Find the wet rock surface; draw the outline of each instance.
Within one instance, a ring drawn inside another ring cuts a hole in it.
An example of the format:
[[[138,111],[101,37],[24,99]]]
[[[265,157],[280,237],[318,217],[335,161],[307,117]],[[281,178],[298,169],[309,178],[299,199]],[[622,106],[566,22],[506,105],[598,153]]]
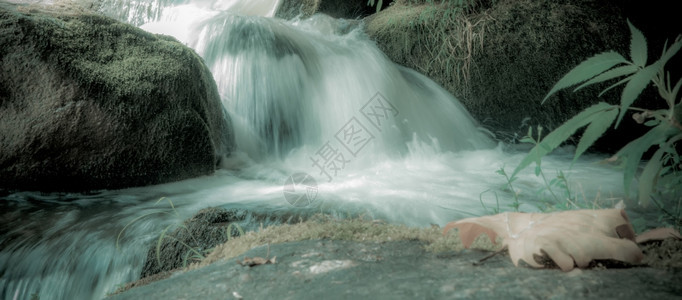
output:
[[[491,253],[475,250],[435,254],[426,251],[420,241],[366,242],[319,240],[306,240],[295,242],[259,246],[235,258],[219,261],[200,269],[175,273],[168,278],[115,295],[108,299],[351,299],[429,299],[452,298],[481,299],[673,299],[682,294],[682,270],[640,267],[576,270],[566,273],[556,269],[533,269],[525,267],[514,267],[506,254],[497,255],[478,264],[473,264]],[[246,257],[274,258],[275,262],[250,267],[239,264]]]

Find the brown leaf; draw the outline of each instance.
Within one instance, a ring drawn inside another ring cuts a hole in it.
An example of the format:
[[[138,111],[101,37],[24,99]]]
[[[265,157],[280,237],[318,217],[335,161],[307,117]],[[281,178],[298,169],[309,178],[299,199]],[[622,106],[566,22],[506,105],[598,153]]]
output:
[[[446,224],[443,234],[453,228],[458,228],[463,245],[468,248],[477,236],[486,233],[494,243],[496,236],[500,236],[503,240],[503,245],[507,247],[513,263],[518,267],[518,261],[522,260],[531,266],[540,268],[544,266],[533,257],[540,257],[549,256],[563,271],[571,271],[575,265],[582,268],[588,266],[591,261],[597,259],[612,259],[632,263],[639,263],[644,256],[634,241],[635,233],[623,209],[605,209],[603,210],[579,210],[545,214],[539,213],[503,213],[497,215],[466,219]]]
[[[645,232],[641,234],[636,237],[636,243],[643,243],[651,241],[656,241],[663,240],[667,238],[674,238],[680,240],[682,239],[682,237],[679,232],[672,228],[657,228]]]
[[[237,261],[240,265],[245,266],[254,267],[252,266],[267,264],[275,264],[276,262],[276,256],[269,259],[264,258],[260,257],[254,257],[252,258],[246,257],[241,261]]]

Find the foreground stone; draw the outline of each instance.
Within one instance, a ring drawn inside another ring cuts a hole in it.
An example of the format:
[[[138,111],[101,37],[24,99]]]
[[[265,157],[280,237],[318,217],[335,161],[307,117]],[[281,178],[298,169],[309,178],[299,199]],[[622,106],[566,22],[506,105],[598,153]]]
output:
[[[435,254],[424,250],[423,243],[418,241],[369,242],[318,240],[306,240],[258,247],[229,260],[221,260],[203,268],[175,274],[168,278],[115,295],[109,299],[356,299],[439,299],[443,298],[492,299],[670,299],[682,295],[682,273],[680,269],[658,269],[643,267],[634,268],[578,270],[566,273],[556,269],[533,269],[513,266],[507,255],[497,255],[477,265],[472,264],[491,253],[472,250]],[[246,257],[274,258],[276,263],[250,267],[239,264]]]
[[[221,157],[230,153],[233,143],[229,120],[222,107],[214,80],[200,57],[193,51],[170,37],[150,34],[132,26],[80,10],[71,11],[63,7],[14,5],[0,2],[0,146],[0,189],[55,191],[77,191],[119,188],[163,183],[213,173]]]

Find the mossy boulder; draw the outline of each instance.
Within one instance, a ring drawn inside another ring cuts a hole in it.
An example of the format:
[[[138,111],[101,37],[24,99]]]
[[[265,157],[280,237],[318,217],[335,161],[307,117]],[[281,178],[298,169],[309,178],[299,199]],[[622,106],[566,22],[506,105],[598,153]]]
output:
[[[239,222],[245,219],[245,212],[220,208],[205,208],[196,213],[193,217],[185,221],[174,230],[156,240],[152,247],[150,247],[144,267],[141,273],[141,278],[147,277],[184,267],[189,264],[195,262],[199,254],[204,255],[210,249],[226,242],[229,238],[239,236]]]
[[[216,85],[207,67],[196,53],[170,37],[154,35],[106,17],[86,13],[58,12],[0,3],[0,190],[80,191],[121,188],[169,182],[213,173],[222,156],[229,155],[234,143],[229,119],[221,104]]]
[[[308,17],[316,13],[323,13],[335,18],[354,19],[362,18],[370,15],[376,12],[376,7],[368,5],[367,0],[283,0],[280,5],[276,17],[287,19],[291,19],[297,16]],[[386,0],[381,7],[388,7],[390,1]]]
[[[542,105],[541,101],[554,84],[565,74],[584,60],[604,51],[614,50],[627,56],[630,34],[620,1],[569,0],[549,1],[520,0],[514,1],[470,1],[470,6],[457,8],[449,4],[418,4],[404,0],[367,19],[367,32],[394,62],[416,69],[433,79],[459,98],[475,118],[504,141],[515,142],[527,132],[529,126],[543,125],[545,134],[585,108],[600,101],[619,103],[619,88],[598,98],[598,93],[612,82],[583,89],[575,93],[570,89],[561,91]],[[626,130],[635,137],[642,132]]]
[[[316,13],[319,7],[321,0],[283,0],[280,5],[275,15],[276,17],[289,20],[294,18],[300,16],[304,18],[309,17]]]

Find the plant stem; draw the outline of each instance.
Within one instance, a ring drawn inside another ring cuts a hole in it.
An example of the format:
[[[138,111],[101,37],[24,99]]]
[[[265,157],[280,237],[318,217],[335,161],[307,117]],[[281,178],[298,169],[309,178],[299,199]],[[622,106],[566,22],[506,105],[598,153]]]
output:
[[[559,199],[553,191],[550,184],[548,182],[546,178],[544,173],[540,167],[540,174],[542,177],[546,187],[553,197],[557,203],[559,203]]]

